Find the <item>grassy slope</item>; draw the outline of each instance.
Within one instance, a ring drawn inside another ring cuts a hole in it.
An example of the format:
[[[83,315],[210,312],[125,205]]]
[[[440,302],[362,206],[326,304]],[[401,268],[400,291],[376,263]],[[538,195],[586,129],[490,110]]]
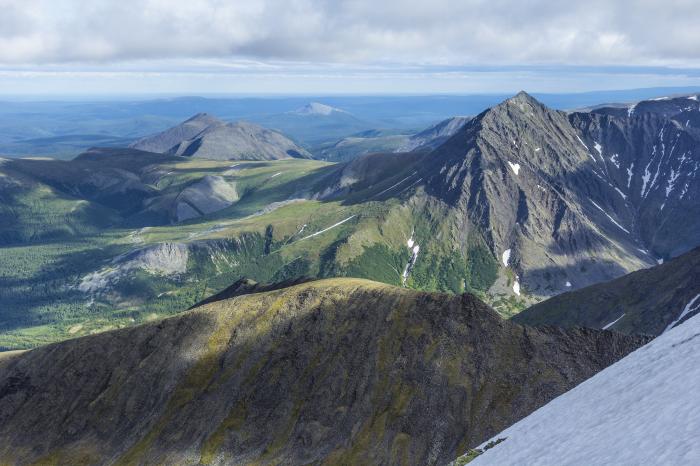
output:
[[[218,175],[235,184],[241,200],[226,209],[179,224],[134,228],[115,225],[106,229],[74,228],[69,241],[65,235],[48,236],[40,242],[6,245],[1,251],[4,260],[0,261],[0,349],[26,348],[49,342],[134,324],[183,310],[210,294],[219,291],[244,275],[262,283],[304,276],[358,276],[400,286],[401,275],[411,253],[406,244],[412,233],[422,250],[406,285],[417,289],[484,293],[496,277],[497,263],[477,237],[469,249],[462,251],[439,238],[450,236],[441,225],[442,217],[433,208],[427,217],[420,195],[411,200],[376,195],[405,176],[399,169],[395,179],[383,180],[361,189],[335,201],[304,200],[283,202],[312,194],[321,180],[336,168],[331,164],[306,160],[263,162],[224,162],[200,160],[174,160],[158,164],[161,175],[148,181],[161,197],[156,202],[174,197],[190,184],[207,175]],[[191,244],[187,274],[166,276],[140,270],[132,271],[101,292],[86,293],[76,289],[86,275],[110,269],[113,258],[133,250],[164,242]],[[104,209],[89,217],[95,224],[102,216],[115,211]],[[348,221],[321,234],[307,237],[351,217]],[[41,165],[42,177],[51,175],[50,165]],[[58,199],[71,209],[75,203]],[[58,225],[68,224],[59,218]]]

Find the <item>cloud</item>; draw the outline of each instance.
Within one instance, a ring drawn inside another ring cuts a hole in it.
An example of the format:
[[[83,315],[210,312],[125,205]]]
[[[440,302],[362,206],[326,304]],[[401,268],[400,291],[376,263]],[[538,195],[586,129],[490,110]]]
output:
[[[496,0],[356,0],[346,1],[324,0],[91,0],[0,0],[0,65],[111,64],[140,60],[199,59],[276,61],[362,65],[378,64],[447,65],[532,65],[555,64],[580,65],[637,65],[700,66],[700,13],[695,0],[589,0],[585,2]]]

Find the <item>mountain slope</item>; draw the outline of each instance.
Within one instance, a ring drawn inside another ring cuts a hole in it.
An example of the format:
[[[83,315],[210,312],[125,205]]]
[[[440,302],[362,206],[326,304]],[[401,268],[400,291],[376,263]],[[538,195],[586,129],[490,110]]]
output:
[[[643,101],[619,115],[602,114],[597,111],[590,113],[574,113],[569,116],[571,122],[581,133],[581,138],[589,148],[595,160],[598,175],[618,193],[618,201],[604,206],[607,212],[624,225],[631,224],[645,246],[654,256],[668,259],[697,246],[700,226],[700,147],[700,105],[696,99],[680,98],[678,99]]]
[[[535,330],[504,321],[474,297],[423,293],[356,279],[335,279],[213,302],[176,317],[138,327],[91,336],[44,347],[0,360],[0,460],[18,465],[36,461],[58,464],[163,462],[169,464],[238,464],[252,462],[296,464],[441,464],[482,441],[636,348],[646,340],[591,330]]]
[[[132,148],[181,156],[223,160],[271,160],[289,158],[307,158],[311,156],[308,152],[280,133],[243,121],[228,123],[206,114],[198,114],[180,124],[161,133],[143,138],[132,144]]]
[[[512,317],[515,322],[530,325],[553,325],[565,327],[582,326],[593,328],[610,328],[627,334],[638,333],[653,335],[660,334],[700,311],[700,248],[697,248],[670,261],[652,268],[638,271],[612,281],[595,285],[559,295],[537,304]]]
[[[411,136],[406,143],[396,150],[399,152],[405,152],[414,150],[419,148],[428,149],[434,149],[443,143],[461,129],[472,117],[457,116],[442,121]]]
[[[694,386],[700,375],[700,316],[696,316],[659,337],[538,410],[493,438],[505,440],[489,449],[470,464],[476,466],[482,465],[561,464],[699,464],[700,450],[696,434],[700,429],[700,406]]]
[[[195,137],[204,130],[210,127],[226,124],[223,121],[211,115],[204,113],[199,113],[180,124],[160,133],[144,137],[136,141],[128,147],[150,152],[164,153],[181,142]]]
[[[426,157],[419,171],[425,180],[427,193],[443,202],[454,214],[455,229],[461,231],[478,230],[484,233],[486,242],[501,262],[518,276],[519,290],[542,296],[609,279],[650,264],[652,259],[641,250],[644,245],[627,218],[613,218],[605,211],[620,198],[613,188],[599,178],[594,161],[565,113],[549,109],[525,93],[521,93],[469,121],[458,133]]]

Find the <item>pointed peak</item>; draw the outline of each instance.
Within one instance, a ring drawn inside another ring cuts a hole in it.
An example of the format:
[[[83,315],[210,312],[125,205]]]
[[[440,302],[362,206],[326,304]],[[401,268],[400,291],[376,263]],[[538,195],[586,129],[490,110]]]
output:
[[[528,103],[532,104],[543,105],[539,101],[532,96],[526,92],[521,90],[514,96],[506,100],[505,102],[520,103]]]

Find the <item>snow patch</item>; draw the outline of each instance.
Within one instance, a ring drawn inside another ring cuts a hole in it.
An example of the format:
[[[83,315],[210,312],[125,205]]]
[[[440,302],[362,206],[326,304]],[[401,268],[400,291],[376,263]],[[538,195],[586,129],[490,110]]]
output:
[[[693,95],[693,96],[686,97],[690,100],[696,101],[698,100],[698,96],[697,95]]]
[[[514,281],[513,286],[512,288],[514,293],[519,296],[521,295],[520,289],[520,285],[516,275],[516,280]]]
[[[407,246],[411,251],[412,254],[411,257],[406,265],[402,274],[402,286],[406,287],[406,283],[412,269],[417,259],[420,249],[419,245],[415,243],[413,236],[414,232],[412,232],[411,237],[407,242]]]
[[[619,159],[619,154],[612,154],[609,158],[609,159],[618,169],[620,168]]]
[[[602,327],[603,330],[606,330],[610,328],[614,325],[625,316],[625,313],[623,313],[620,317]]]
[[[334,224],[329,227],[304,237],[299,240],[300,241],[319,235],[339,226],[355,217],[357,215],[353,215],[349,217]]]
[[[591,203],[608,217],[609,220],[613,223],[619,228],[629,234],[630,232],[622,226],[601,207],[598,204],[591,200]]]
[[[586,150],[587,151],[589,151],[589,149],[588,147],[577,134],[576,137],[578,140],[583,146]]]
[[[601,157],[602,159],[602,146],[596,141],[594,141],[594,147]]]
[[[679,316],[665,329],[663,333],[667,332],[671,329],[688,314],[697,310],[700,309],[700,303],[696,306],[694,306],[695,302],[700,298],[700,294],[698,294],[687,304],[681,312]]]
[[[506,267],[509,265],[509,261],[511,254],[511,249],[506,249],[502,254],[502,262],[505,267]]]
[[[270,178],[274,178],[282,174],[284,172],[280,172],[276,173],[271,176],[270,177]]]
[[[516,163],[511,163],[513,162],[508,161],[508,163],[511,169],[512,169],[516,176],[519,174],[519,171],[521,167],[520,164]]]
[[[615,187],[616,192],[624,199],[625,199],[626,201],[627,197],[619,188]]]
[[[628,190],[630,187],[633,174],[634,163],[632,163],[629,168],[626,169],[628,177],[627,184]]]
[[[565,286],[568,287],[572,287],[572,285],[570,281],[566,281]]]

